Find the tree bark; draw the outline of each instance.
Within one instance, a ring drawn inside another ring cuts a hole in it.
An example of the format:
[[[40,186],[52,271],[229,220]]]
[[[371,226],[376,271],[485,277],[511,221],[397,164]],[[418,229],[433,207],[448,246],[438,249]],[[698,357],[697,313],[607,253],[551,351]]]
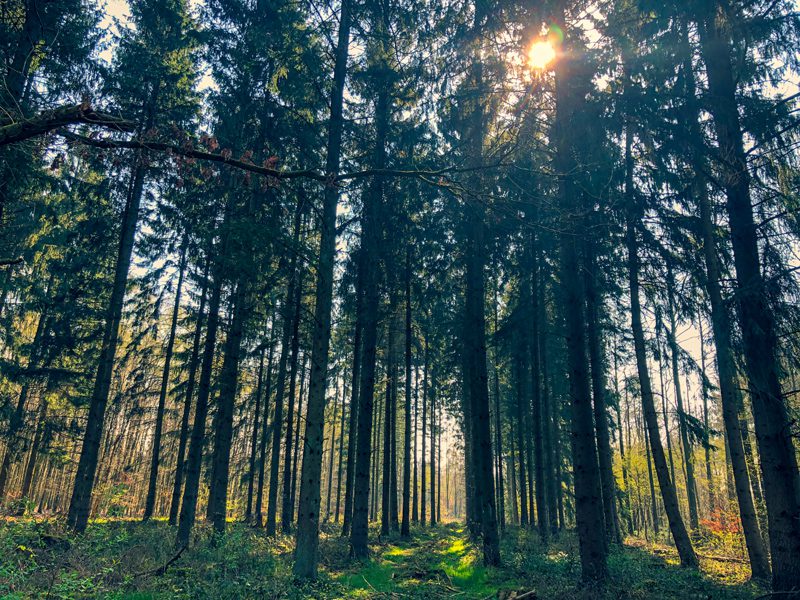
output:
[[[177,525],[184,477],[186,471],[185,456],[189,435],[189,424],[192,400],[194,392],[201,343],[208,284],[209,267],[211,263],[211,257],[206,257],[206,264],[201,285],[201,292],[197,318],[188,367],[189,372],[184,401],[179,438],[176,466],[169,516],[169,525]]]
[[[403,476],[402,513],[401,534],[404,538],[410,536],[411,467],[412,459],[411,449],[412,389],[412,323],[411,300],[411,248],[410,243],[406,246],[405,269],[405,405],[404,428],[404,453]]]
[[[573,136],[575,119],[581,116],[581,95],[578,88],[580,75],[575,72],[579,62],[569,56],[571,32],[564,40],[563,53],[556,65],[556,120],[553,133],[556,146],[555,166],[558,177],[560,206],[563,213],[561,220],[560,258],[563,305],[566,322],[567,361],[572,413],[572,429],[571,434],[576,517],[583,581],[604,581],[607,575],[602,499],[593,418],[587,356],[584,314],[585,299],[580,276],[578,253],[584,230],[579,189],[573,175],[579,167],[577,160],[578,149]],[[557,21],[565,23],[563,6],[559,6]]]
[[[343,126],[343,95],[346,75],[351,21],[350,0],[343,0],[340,18],[335,65],[327,150],[326,173],[332,180],[325,190],[321,215],[321,233],[318,265],[310,379],[310,389],[306,421],[306,431],[302,465],[303,475],[300,497],[295,557],[293,572],[296,577],[303,579],[314,578],[317,572],[319,533],[320,473],[330,330],[336,235],[336,213],[339,191],[333,180],[339,172]]]
[[[117,255],[111,294],[105,317],[103,336],[93,390],[90,400],[86,426],[67,519],[68,526],[79,534],[85,530],[88,522],[107,405],[112,378],[127,281],[138,221],[138,216],[143,190],[145,170],[141,151],[136,156],[128,195],[121,222],[120,243]]]
[[[213,283],[206,326],[206,336],[198,386],[198,392],[186,466],[186,480],[181,508],[176,544],[178,548],[188,545],[196,516],[204,442],[214,356],[219,324],[219,315],[222,286],[222,275],[218,263],[214,268]],[[225,252],[225,242],[221,251]]]
[[[157,409],[148,487],[143,520],[147,520],[152,517],[155,505],[158,482],[158,473],[160,461],[160,451],[164,414],[166,399],[169,388],[170,370],[176,334],[184,276],[187,262],[186,257],[188,242],[184,239],[181,250],[178,279],[167,345],[166,349]]]
[[[676,337],[676,327],[674,288],[674,276],[671,265],[667,263],[667,272],[668,314],[669,322],[669,340],[671,355],[673,382],[678,410],[680,436],[683,453],[690,521],[690,528],[695,531],[699,526],[699,522],[695,481],[693,453],[686,424],[686,414],[684,406],[679,374],[679,348]]]
[[[592,392],[594,403],[594,418],[597,443],[604,516],[607,540],[622,543],[616,509],[616,486],[612,462],[612,452],[610,439],[605,367],[601,354],[602,344],[600,326],[600,313],[602,309],[602,299],[598,286],[596,273],[598,266],[592,241],[586,239],[585,248],[586,310],[588,346],[591,369]]]
[[[257,464],[258,439],[258,433],[260,425],[261,400],[263,388],[264,362],[266,347],[262,347],[260,355],[255,396],[255,406],[251,438],[249,464],[248,477],[247,504],[244,521],[249,523],[252,518],[253,501]]]
[[[641,221],[643,217],[634,196],[633,179],[632,136],[628,126],[625,136],[625,151],[626,173],[625,192],[628,205],[626,217],[626,243],[628,255],[628,270],[630,294],[632,330],[634,341],[637,369],[641,391],[642,407],[655,469],[669,524],[682,565],[686,567],[698,567],[698,561],[681,516],[676,491],[670,476],[661,441],[646,355],[645,340],[641,317],[639,270],[639,248],[636,231],[636,223]]]

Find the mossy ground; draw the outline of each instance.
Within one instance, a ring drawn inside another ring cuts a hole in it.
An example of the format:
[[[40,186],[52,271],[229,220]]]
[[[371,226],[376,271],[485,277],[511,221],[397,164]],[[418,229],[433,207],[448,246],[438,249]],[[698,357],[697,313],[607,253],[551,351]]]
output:
[[[271,539],[243,524],[232,524],[224,538],[213,538],[207,528],[199,528],[197,541],[161,576],[153,572],[172,558],[174,533],[165,522],[106,521],[92,523],[84,536],[69,536],[59,521],[18,520],[0,523],[0,598],[112,598],[125,599],[184,598],[304,598],[327,599],[350,598],[444,598],[465,599],[506,598],[516,593],[534,590],[538,598],[578,600],[585,598],[720,600],[752,599],[765,591],[747,580],[746,566],[722,561],[704,560],[701,572],[679,568],[669,547],[634,543],[612,550],[609,560],[609,583],[603,591],[579,586],[580,567],[575,537],[565,532],[545,548],[531,531],[509,530],[503,538],[503,567],[483,568],[478,550],[470,543],[462,524],[446,524],[431,528],[414,528],[411,541],[394,536],[373,543],[371,561],[350,562],[347,544],[334,527],[326,527],[320,547],[321,561],[318,581],[299,585],[291,576],[292,539],[286,538]]]

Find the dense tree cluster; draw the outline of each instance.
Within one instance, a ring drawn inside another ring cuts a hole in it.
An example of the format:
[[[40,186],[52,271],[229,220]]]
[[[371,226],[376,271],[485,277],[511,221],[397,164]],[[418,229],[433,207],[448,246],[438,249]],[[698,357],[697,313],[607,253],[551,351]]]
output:
[[[501,564],[499,538],[509,525],[534,528],[544,543],[567,527],[577,531],[583,580],[603,582],[609,545],[637,535],[674,543],[683,566],[695,567],[703,537],[722,528],[741,540],[754,577],[771,581],[776,592],[800,589],[800,475],[798,471],[799,284],[798,53],[800,14],[790,0],[603,0],[336,0],[131,0],[100,6],[92,0],[9,0],[0,6],[0,348],[0,496],[8,513],[63,513],[77,533],[94,517],[169,518],[179,549],[189,544],[199,517],[223,535],[230,516],[296,539],[294,575],[315,577],[321,526],[332,523],[349,539],[353,558],[367,557],[371,522],[379,522],[381,535],[411,536],[411,525],[463,518],[489,566]]]

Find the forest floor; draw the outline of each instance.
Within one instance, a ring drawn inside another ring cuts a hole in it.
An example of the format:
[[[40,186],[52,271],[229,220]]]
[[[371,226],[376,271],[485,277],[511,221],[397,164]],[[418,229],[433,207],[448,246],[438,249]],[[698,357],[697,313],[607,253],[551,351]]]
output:
[[[328,599],[351,598],[509,599],[526,592],[534,592],[526,597],[551,600],[624,599],[745,600],[764,594],[765,590],[747,581],[748,567],[734,561],[704,560],[702,571],[681,569],[671,548],[629,539],[624,547],[612,549],[609,559],[610,580],[604,591],[580,588],[577,543],[573,535],[566,532],[544,547],[533,532],[510,529],[502,540],[503,567],[496,568],[481,567],[479,552],[468,540],[463,524],[450,523],[431,528],[413,528],[411,541],[393,537],[373,543],[371,560],[359,563],[348,560],[347,541],[336,534],[339,528],[325,527],[320,548],[320,575],[316,582],[299,585],[291,576],[292,538],[271,539],[244,524],[232,524],[223,539],[211,537],[209,529],[200,526],[198,540],[174,561],[174,531],[165,522],[101,521],[92,523],[83,537],[69,536],[60,520],[25,520],[0,521],[0,598],[111,598],[135,600],[162,598],[249,598]]]

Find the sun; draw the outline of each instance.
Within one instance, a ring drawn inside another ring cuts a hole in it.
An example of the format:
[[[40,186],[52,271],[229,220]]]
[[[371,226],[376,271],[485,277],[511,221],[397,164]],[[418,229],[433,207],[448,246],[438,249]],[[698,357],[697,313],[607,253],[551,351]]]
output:
[[[547,40],[541,40],[533,43],[530,47],[528,53],[528,62],[531,67],[535,69],[544,69],[548,64],[554,60],[556,56],[556,52],[552,44]]]

